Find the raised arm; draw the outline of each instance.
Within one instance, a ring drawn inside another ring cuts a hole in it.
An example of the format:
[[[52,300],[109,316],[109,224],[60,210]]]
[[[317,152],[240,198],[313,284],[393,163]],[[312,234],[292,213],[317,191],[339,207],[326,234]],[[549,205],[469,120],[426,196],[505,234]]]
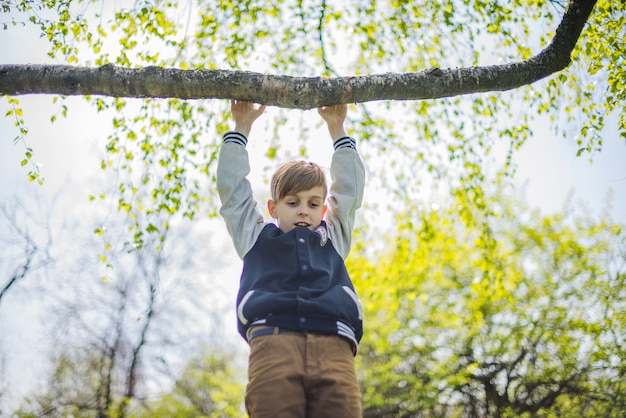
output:
[[[335,248],[342,258],[346,258],[350,250],[356,210],[361,206],[363,196],[365,173],[363,163],[356,150],[356,141],[347,135],[344,126],[347,110],[347,104],[320,108],[317,111],[326,122],[332,140],[335,151],[332,158],[331,169],[332,182],[328,202],[328,209],[326,213],[326,220],[329,227],[329,234]]]
[[[217,186],[221,202],[220,213],[225,220],[228,231],[232,238],[238,254],[242,259],[255,242],[258,235],[263,226],[264,220],[262,215],[257,208],[257,204],[253,197],[251,186],[246,177],[250,171],[248,154],[246,148],[248,138],[253,122],[263,113],[265,106],[256,107],[251,103],[232,100],[231,105],[231,110],[235,125],[235,130],[228,132],[224,135],[224,142],[220,150],[217,169]]]

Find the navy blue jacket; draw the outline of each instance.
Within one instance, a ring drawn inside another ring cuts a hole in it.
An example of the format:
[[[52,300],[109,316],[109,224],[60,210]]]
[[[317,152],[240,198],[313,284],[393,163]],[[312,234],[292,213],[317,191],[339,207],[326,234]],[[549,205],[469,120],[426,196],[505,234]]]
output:
[[[315,232],[303,227],[297,227],[285,233],[273,224],[266,224],[252,249],[244,256],[244,265],[237,302],[239,331],[244,337],[248,326],[252,323],[279,326],[296,330],[342,335],[356,345],[363,335],[361,306],[345,266],[344,261],[333,247],[331,240],[327,239],[326,225],[324,220]]]

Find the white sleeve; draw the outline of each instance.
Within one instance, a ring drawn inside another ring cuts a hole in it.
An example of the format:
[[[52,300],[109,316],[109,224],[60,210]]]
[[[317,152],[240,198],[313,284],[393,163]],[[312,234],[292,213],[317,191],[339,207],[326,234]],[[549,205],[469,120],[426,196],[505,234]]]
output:
[[[251,186],[246,177],[250,171],[248,154],[245,145],[247,141],[242,134],[229,132],[225,136],[225,141],[220,150],[217,169],[217,188],[222,205],[219,211],[221,215],[225,220],[227,229],[232,239],[239,257],[242,259],[253,246],[261,231],[265,225],[263,216],[257,208],[257,203],[254,199]],[[240,135],[233,142],[226,142],[229,135]]]
[[[329,195],[326,217],[330,238],[335,248],[342,258],[346,259],[350,250],[356,210],[361,206],[364,191],[365,175],[365,169],[362,161],[356,149],[349,147],[336,149],[333,155],[331,165],[331,176],[332,182]]]

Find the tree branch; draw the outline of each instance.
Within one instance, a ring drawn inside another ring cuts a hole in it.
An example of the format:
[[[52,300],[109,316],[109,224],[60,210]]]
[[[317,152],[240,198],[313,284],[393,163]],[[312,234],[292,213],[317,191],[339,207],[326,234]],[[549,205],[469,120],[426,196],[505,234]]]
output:
[[[270,75],[244,71],[214,70],[184,70],[151,66],[139,69],[133,69],[107,65],[96,68],[77,67],[65,65],[0,65],[0,94],[9,95],[38,94],[85,95],[101,95],[114,97],[204,99],[238,99],[286,108],[306,109],[342,103],[359,103],[381,100],[415,100],[432,99],[491,91],[505,91],[533,83],[569,66],[572,51],[597,0],[571,0],[551,43],[541,52],[528,60],[500,65],[451,69],[434,69],[413,73],[392,73],[330,78]]]

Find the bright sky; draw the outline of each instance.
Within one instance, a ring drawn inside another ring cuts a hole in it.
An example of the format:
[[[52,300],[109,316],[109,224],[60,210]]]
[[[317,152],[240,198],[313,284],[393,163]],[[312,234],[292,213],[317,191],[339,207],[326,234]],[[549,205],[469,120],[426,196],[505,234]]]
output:
[[[70,98],[65,102],[69,108],[68,119],[61,118],[54,124],[49,123],[50,116],[59,110],[48,96],[19,96],[29,130],[26,143],[35,151],[35,160],[41,164],[41,170],[46,179],[44,187],[25,181],[28,168],[20,165],[25,150],[21,143],[13,144],[16,131],[11,118],[0,118],[0,198],[3,202],[14,194],[22,194],[33,188],[50,197],[58,193],[62,193],[58,209],[66,210],[79,216],[86,211],[87,195],[101,192],[95,180],[101,175],[99,163],[110,122],[103,114],[97,114],[80,98]],[[533,207],[539,208],[545,213],[553,213],[560,210],[568,197],[581,202],[598,215],[605,209],[606,197],[612,189],[613,198],[610,212],[614,220],[626,223],[626,144],[617,137],[614,118],[606,130],[603,153],[594,156],[594,163],[590,164],[587,157],[575,157],[577,148],[574,143],[556,137],[546,128],[544,136],[538,135],[524,146],[514,159],[518,165],[516,188],[525,188],[526,201]],[[35,305],[22,300],[10,302],[8,297],[0,309],[0,351],[15,345],[37,347],[38,316],[31,310]],[[44,45],[37,32],[21,30],[0,31],[0,64],[33,63],[48,63]],[[28,380],[21,371],[27,370],[34,354],[21,350],[8,359],[8,375],[25,385]],[[233,249],[231,253],[233,270],[225,274],[232,275],[234,289],[240,272],[239,261]],[[5,99],[0,104],[0,114],[4,115],[9,109]],[[214,233],[224,234],[226,229],[219,225]],[[260,123],[254,129],[262,129],[266,124]],[[234,321],[228,321],[232,326],[234,334]]]
[[[626,223],[626,143],[618,137],[616,117],[613,117],[604,134],[604,141],[602,153],[593,155],[593,162],[589,163],[589,155],[576,157],[577,148],[575,144],[549,134],[542,138],[537,137],[527,143],[516,158],[519,168],[517,183],[521,186],[526,185],[527,202],[534,207],[540,208],[547,213],[552,213],[562,209],[564,202],[569,198],[582,203],[596,215],[600,215],[607,209],[615,221]],[[610,194],[612,204],[607,207],[607,198]]]

